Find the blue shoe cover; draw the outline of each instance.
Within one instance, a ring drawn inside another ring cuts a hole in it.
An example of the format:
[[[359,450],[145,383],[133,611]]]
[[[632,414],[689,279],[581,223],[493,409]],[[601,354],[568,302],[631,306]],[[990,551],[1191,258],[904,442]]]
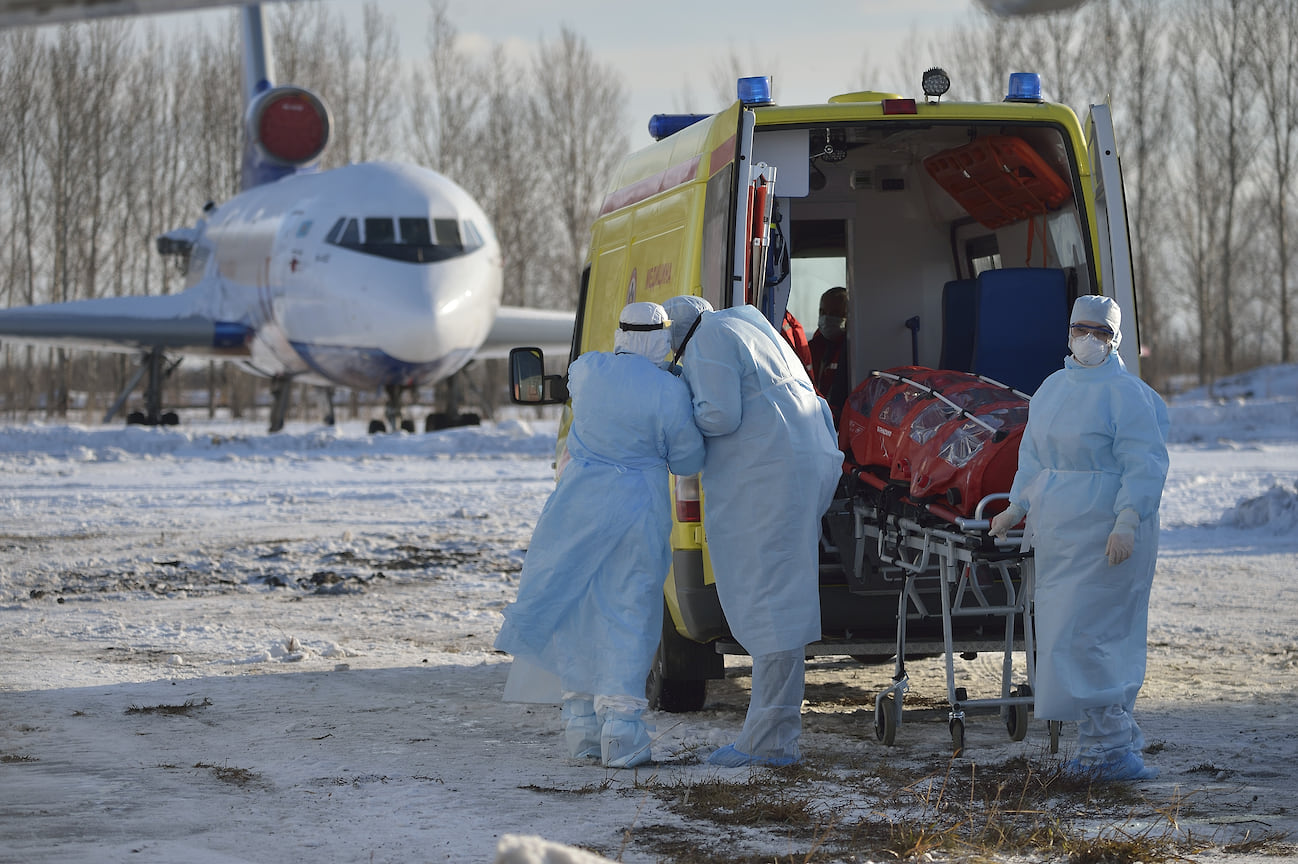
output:
[[[601,758],[601,724],[594,712],[586,715],[570,716],[565,729],[565,739],[570,756],[574,758]]]
[[[794,764],[797,760],[794,756],[771,757],[761,757],[742,753],[732,744],[720,748],[712,753],[707,760],[708,764],[716,765],[724,767],[739,767],[751,765],[760,765],[774,767],[782,767]]]
[[[600,745],[603,764],[607,767],[616,768],[631,768],[648,762],[652,760],[651,745],[647,727],[638,717],[633,719],[617,716],[609,716],[604,721],[600,735]]]
[[[1101,763],[1083,763],[1076,759],[1070,760],[1063,765],[1063,773],[1076,777],[1089,776],[1098,781],[1152,780],[1159,776],[1158,768],[1144,765],[1142,758],[1136,753],[1127,751],[1122,757]]]

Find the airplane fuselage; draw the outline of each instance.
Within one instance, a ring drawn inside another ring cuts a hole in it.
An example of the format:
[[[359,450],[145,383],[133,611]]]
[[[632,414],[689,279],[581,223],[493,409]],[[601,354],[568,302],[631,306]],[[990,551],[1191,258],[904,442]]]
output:
[[[461,368],[487,336],[501,301],[501,253],[487,217],[469,195],[447,178],[427,169],[395,163],[360,163],[314,174],[301,174],[253,188],[210,210],[199,228],[190,257],[186,292],[217,318],[237,320],[249,328],[247,367],[259,374],[360,389],[413,385],[442,378]]]

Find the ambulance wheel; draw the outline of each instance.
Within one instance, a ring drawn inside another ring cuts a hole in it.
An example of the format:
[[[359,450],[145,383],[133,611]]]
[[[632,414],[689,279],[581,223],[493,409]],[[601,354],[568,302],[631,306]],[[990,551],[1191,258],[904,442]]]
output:
[[[695,642],[678,633],[665,601],[660,641],[646,683],[646,697],[651,708],[672,713],[696,712],[702,709],[706,699],[707,680],[724,678],[724,658],[712,644]]]
[[[370,421],[368,425],[368,434],[372,435],[386,433],[387,429],[385,421],[375,419]]]
[[[661,643],[655,655],[646,686],[646,696],[650,708],[671,713],[687,713],[702,710],[706,697],[707,679],[682,679],[668,678]]]
[[[896,710],[896,702],[894,696],[888,695],[876,705],[875,720],[875,731],[877,739],[886,746],[894,745],[897,729]]]
[[[1011,741],[1022,741],[1026,737],[1028,722],[1028,706],[1024,704],[1010,706],[1006,718],[1007,730]],[[1012,691],[1013,696],[1028,697],[1032,695],[1030,686],[1024,684]]]
[[[409,419],[402,419],[400,422],[400,427],[403,432],[414,434],[415,430],[415,424],[413,420]]]
[[[958,757],[963,754],[965,743],[965,729],[963,720],[959,718],[952,718],[949,722],[949,729],[952,742],[953,756]]]

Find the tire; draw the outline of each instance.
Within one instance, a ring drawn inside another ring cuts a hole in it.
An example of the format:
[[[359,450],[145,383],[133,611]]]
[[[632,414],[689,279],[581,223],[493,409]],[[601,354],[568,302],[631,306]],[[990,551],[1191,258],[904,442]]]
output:
[[[949,730],[951,735],[953,756],[958,757],[962,756],[965,745],[965,728],[963,720],[958,718],[954,718],[949,721]]]
[[[724,677],[724,659],[715,649],[714,645],[696,642],[677,633],[669,610],[664,600],[663,623],[660,641],[646,684],[646,697],[651,708],[672,713],[686,713],[702,710],[706,699],[707,680]]]
[[[892,746],[895,742],[897,728],[895,696],[888,695],[876,706],[875,719],[875,731],[877,739],[886,746]]]
[[[661,643],[655,655],[646,688],[646,694],[650,708],[671,713],[687,713],[701,710],[706,700],[706,679],[672,679],[665,677]]]
[[[370,420],[368,427],[368,434],[382,434],[386,432],[387,428],[385,422],[381,420]]]
[[[1010,741],[1023,741],[1027,734],[1028,718],[1028,706],[1024,704],[1009,706],[1005,719]],[[1011,691],[1013,695],[1021,697],[1029,697],[1033,694],[1029,685],[1024,684]]]

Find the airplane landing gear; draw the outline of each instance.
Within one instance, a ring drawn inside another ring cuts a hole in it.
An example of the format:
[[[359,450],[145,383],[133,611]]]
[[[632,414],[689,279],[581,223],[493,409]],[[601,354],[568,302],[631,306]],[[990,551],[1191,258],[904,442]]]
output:
[[[179,358],[167,366],[161,347],[154,347],[143,355],[140,367],[127,383],[117,398],[104,415],[103,422],[107,423],[118,413],[141,380],[147,377],[145,392],[145,411],[130,412],[126,419],[127,425],[177,425],[179,421],[178,415],[173,411],[162,412],[161,405],[163,381],[181,364]]]
[[[425,432],[432,432],[447,428],[480,424],[481,416],[474,412],[460,412],[459,408],[464,380],[462,371],[457,371],[448,378],[446,384],[446,410],[430,413],[425,419]]]
[[[387,397],[385,407],[385,415],[386,421],[377,419],[371,420],[368,426],[368,434],[380,434],[390,430],[394,431],[399,430],[411,433],[415,432],[415,425],[413,420],[403,418],[401,405],[402,393],[405,388],[400,385],[386,385],[385,390]]]

